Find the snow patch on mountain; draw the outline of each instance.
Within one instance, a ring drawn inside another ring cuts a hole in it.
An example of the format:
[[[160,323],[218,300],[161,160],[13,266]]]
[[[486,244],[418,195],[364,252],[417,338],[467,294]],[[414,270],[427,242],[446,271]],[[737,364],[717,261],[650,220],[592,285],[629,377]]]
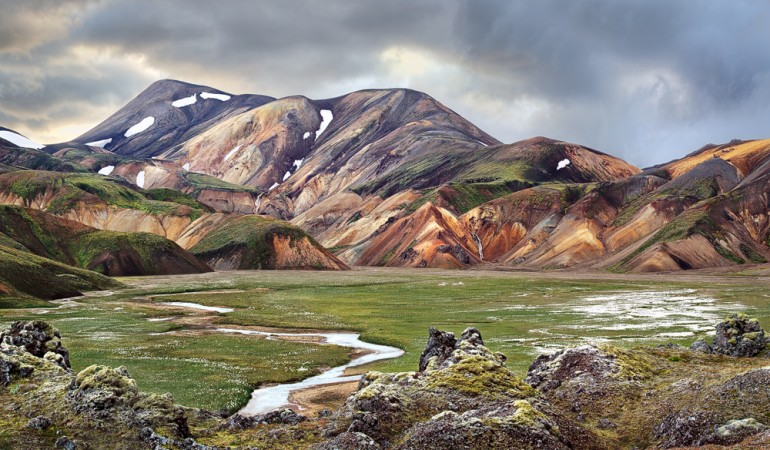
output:
[[[280,185],[277,182],[273,184],[268,190],[269,191],[271,191]]]
[[[305,132],[303,135],[303,140],[305,140],[309,138],[311,134],[310,132]]]
[[[560,161],[559,160],[557,167],[557,171],[562,169],[569,165],[572,162],[568,159],[564,159]]]
[[[8,130],[2,130],[0,133],[0,138],[10,142],[15,145],[20,147],[36,149],[41,149],[45,147],[45,145],[39,144],[23,136]]]
[[[232,97],[231,96],[223,94],[217,94],[205,92],[204,92],[199,96],[204,99],[214,99],[222,101],[226,101],[230,99]]]
[[[325,130],[333,119],[333,114],[331,110],[324,109],[320,111],[322,117],[322,121],[318,129],[315,134],[315,139],[316,141]]]
[[[298,171],[301,166],[304,160],[304,158],[300,159],[293,162],[293,167],[295,167],[295,172],[297,169]]]
[[[85,145],[93,147],[103,148],[108,144],[112,142],[112,138],[109,138],[105,139],[92,142],[86,143]]]
[[[240,148],[242,146],[238,145],[237,145],[226,154],[224,158],[224,161],[226,161],[232,157]]]
[[[484,147],[488,147],[490,145],[480,140],[477,140],[477,144],[478,143],[484,146]]]
[[[145,183],[145,171],[143,170],[138,173],[136,180],[136,185],[141,188],[143,188]]]
[[[186,171],[189,171],[190,169],[190,163],[188,162],[183,165],[183,169]]]
[[[291,176],[291,172],[289,171],[288,171],[284,174],[282,182],[283,181],[285,181]]]
[[[197,101],[197,94],[193,94],[192,96],[179,99],[173,102],[172,101],[172,106],[179,108],[191,105],[196,103]]]
[[[115,167],[116,166],[110,165],[104,167],[98,171],[99,174],[107,176],[111,174],[113,171]]]
[[[130,137],[145,131],[151,127],[155,123],[155,119],[152,115],[143,119],[138,123],[127,130],[124,135],[126,137]]]

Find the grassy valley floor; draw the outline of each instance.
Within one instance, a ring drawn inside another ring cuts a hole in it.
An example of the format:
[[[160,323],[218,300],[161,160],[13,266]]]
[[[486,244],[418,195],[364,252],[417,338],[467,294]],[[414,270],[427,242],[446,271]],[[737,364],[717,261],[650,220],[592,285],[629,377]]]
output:
[[[93,293],[73,301],[26,309],[0,309],[0,327],[14,320],[46,320],[62,331],[76,371],[93,364],[125,365],[142,390],[161,393],[170,391],[181,404],[212,410],[234,411],[245,404],[254,385],[299,380],[349,360],[348,348],[216,333],[210,327],[231,326],[360,331],[365,341],[397,346],[407,351],[403,357],[361,367],[365,370],[394,371],[415,370],[430,325],[459,334],[467,325],[480,328],[487,346],[508,356],[508,366],[522,377],[531,361],[542,351],[585,343],[607,342],[628,347],[673,342],[688,346],[697,336],[713,330],[713,325],[730,312],[742,311],[770,325],[770,279],[761,271],[733,275],[693,273],[681,275],[618,275],[599,273],[456,271],[365,268],[346,272],[283,271],[227,272],[166,277],[120,278],[130,288],[113,292]],[[187,302],[234,309],[224,313],[166,306],[166,302]]]

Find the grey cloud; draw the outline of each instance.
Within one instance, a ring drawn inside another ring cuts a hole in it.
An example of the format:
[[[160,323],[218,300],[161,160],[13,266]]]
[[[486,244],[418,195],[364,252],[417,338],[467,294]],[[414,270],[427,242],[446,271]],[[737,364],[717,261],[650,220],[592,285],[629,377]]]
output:
[[[289,1],[206,1],[202,0],[69,2],[35,0],[12,4],[15,17],[54,17],[51,28],[38,39],[16,29],[16,38],[9,37],[8,19],[0,18],[0,119],[25,126],[55,127],[65,116],[87,116],[79,109],[117,107],[138,93],[149,82],[150,72],[235,92],[250,92],[277,96],[301,94],[319,98],[343,94],[342,89],[406,86],[426,91],[505,142],[541,135],[574,141],[621,156],[638,165],[648,165],[676,157],[704,144],[739,137],[762,137],[770,110],[770,34],[765,31],[770,18],[770,4],[750,0],[726,1],[648,0],[632,1],[501,0]],[[112,54],[114,58],[144,58],[144,68],[129,64],[102,64],[92,68],[82,55],[64,63],[56,57],[76,47]],[[383,60],[383,51],[399,47],[417,53],[436,66],[424,73],[414,73]]]

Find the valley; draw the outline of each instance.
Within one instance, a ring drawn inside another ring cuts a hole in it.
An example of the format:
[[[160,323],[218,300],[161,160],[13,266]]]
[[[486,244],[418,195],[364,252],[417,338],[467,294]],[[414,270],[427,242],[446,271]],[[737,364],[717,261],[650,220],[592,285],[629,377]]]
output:
[[[183,405],[217,411],[235,412],[246,404],[255,386],[294,382],[350,361],[351,349],[304,339],[267,339],[263,336],[217,332],[217,328],[265,331],[276,333],[357,332],[363,341],[404,349],[404,356],[348,369],[348,375],[374,370],[389,372],[409,370],[416,366],[430,325],[458,333],[470,325],[485,330],[487,346],[508,356],[507,366],[521,377],[538,354],[577,345],[607,343],[624,347],[651,346],[673,342],[685,345],[713,329],[713,323],[734,311],[743,311],[769,324],[768,282],[761,265],[740,272],[697,272],[672,278],[653,275],[617,275],[599,272],[515,272],[482,270],[464,271],[363,268],[343,272],[311,271],[242,271],[118,279],[125,287],[30,309],[0,309],[0,326],[15,320],[45,320],[63,332],[76,371],[94,364],[126,366],[142,390],[158,393],[170,392]],[[311,409],[315,400],[325,408],[337,407],[356,386],[348,384],[343,390],[319,396],[305,395]],[[221,312],[168,305],[177,301],[219,308]]]

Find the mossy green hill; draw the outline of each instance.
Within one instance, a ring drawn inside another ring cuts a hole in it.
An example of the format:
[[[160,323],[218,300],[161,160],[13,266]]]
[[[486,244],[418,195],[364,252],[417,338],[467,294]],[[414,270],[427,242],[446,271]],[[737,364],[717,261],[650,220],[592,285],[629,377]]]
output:
[[[99,230],[40,211],[14,206],[0,205],[0,244],[4,242],[9,246],[28,251],[37,255],[77,267],[96,271],[107,275],[118,276],[198,273],[210,270],[207,266],[173,242],[160,236],[148,233],[129,233]]]
[[[34,300],[34,298],[49,300],[80,295],[81,291],[88,290],[100,290],[118,287],[121,284],[110,278],[95,272],[77,268],[4,245],[0,245],[0,307],[5,308],[40,306],[45,304]]]
[[[192,253],[213,267],[224,269],[272,269],[293,267],[294,268],[345,268],[345,266],[301,229],[287,222],[269,217],[252,215],[253,216],[235,216],[204,236],[197,244],[189,249]]]

